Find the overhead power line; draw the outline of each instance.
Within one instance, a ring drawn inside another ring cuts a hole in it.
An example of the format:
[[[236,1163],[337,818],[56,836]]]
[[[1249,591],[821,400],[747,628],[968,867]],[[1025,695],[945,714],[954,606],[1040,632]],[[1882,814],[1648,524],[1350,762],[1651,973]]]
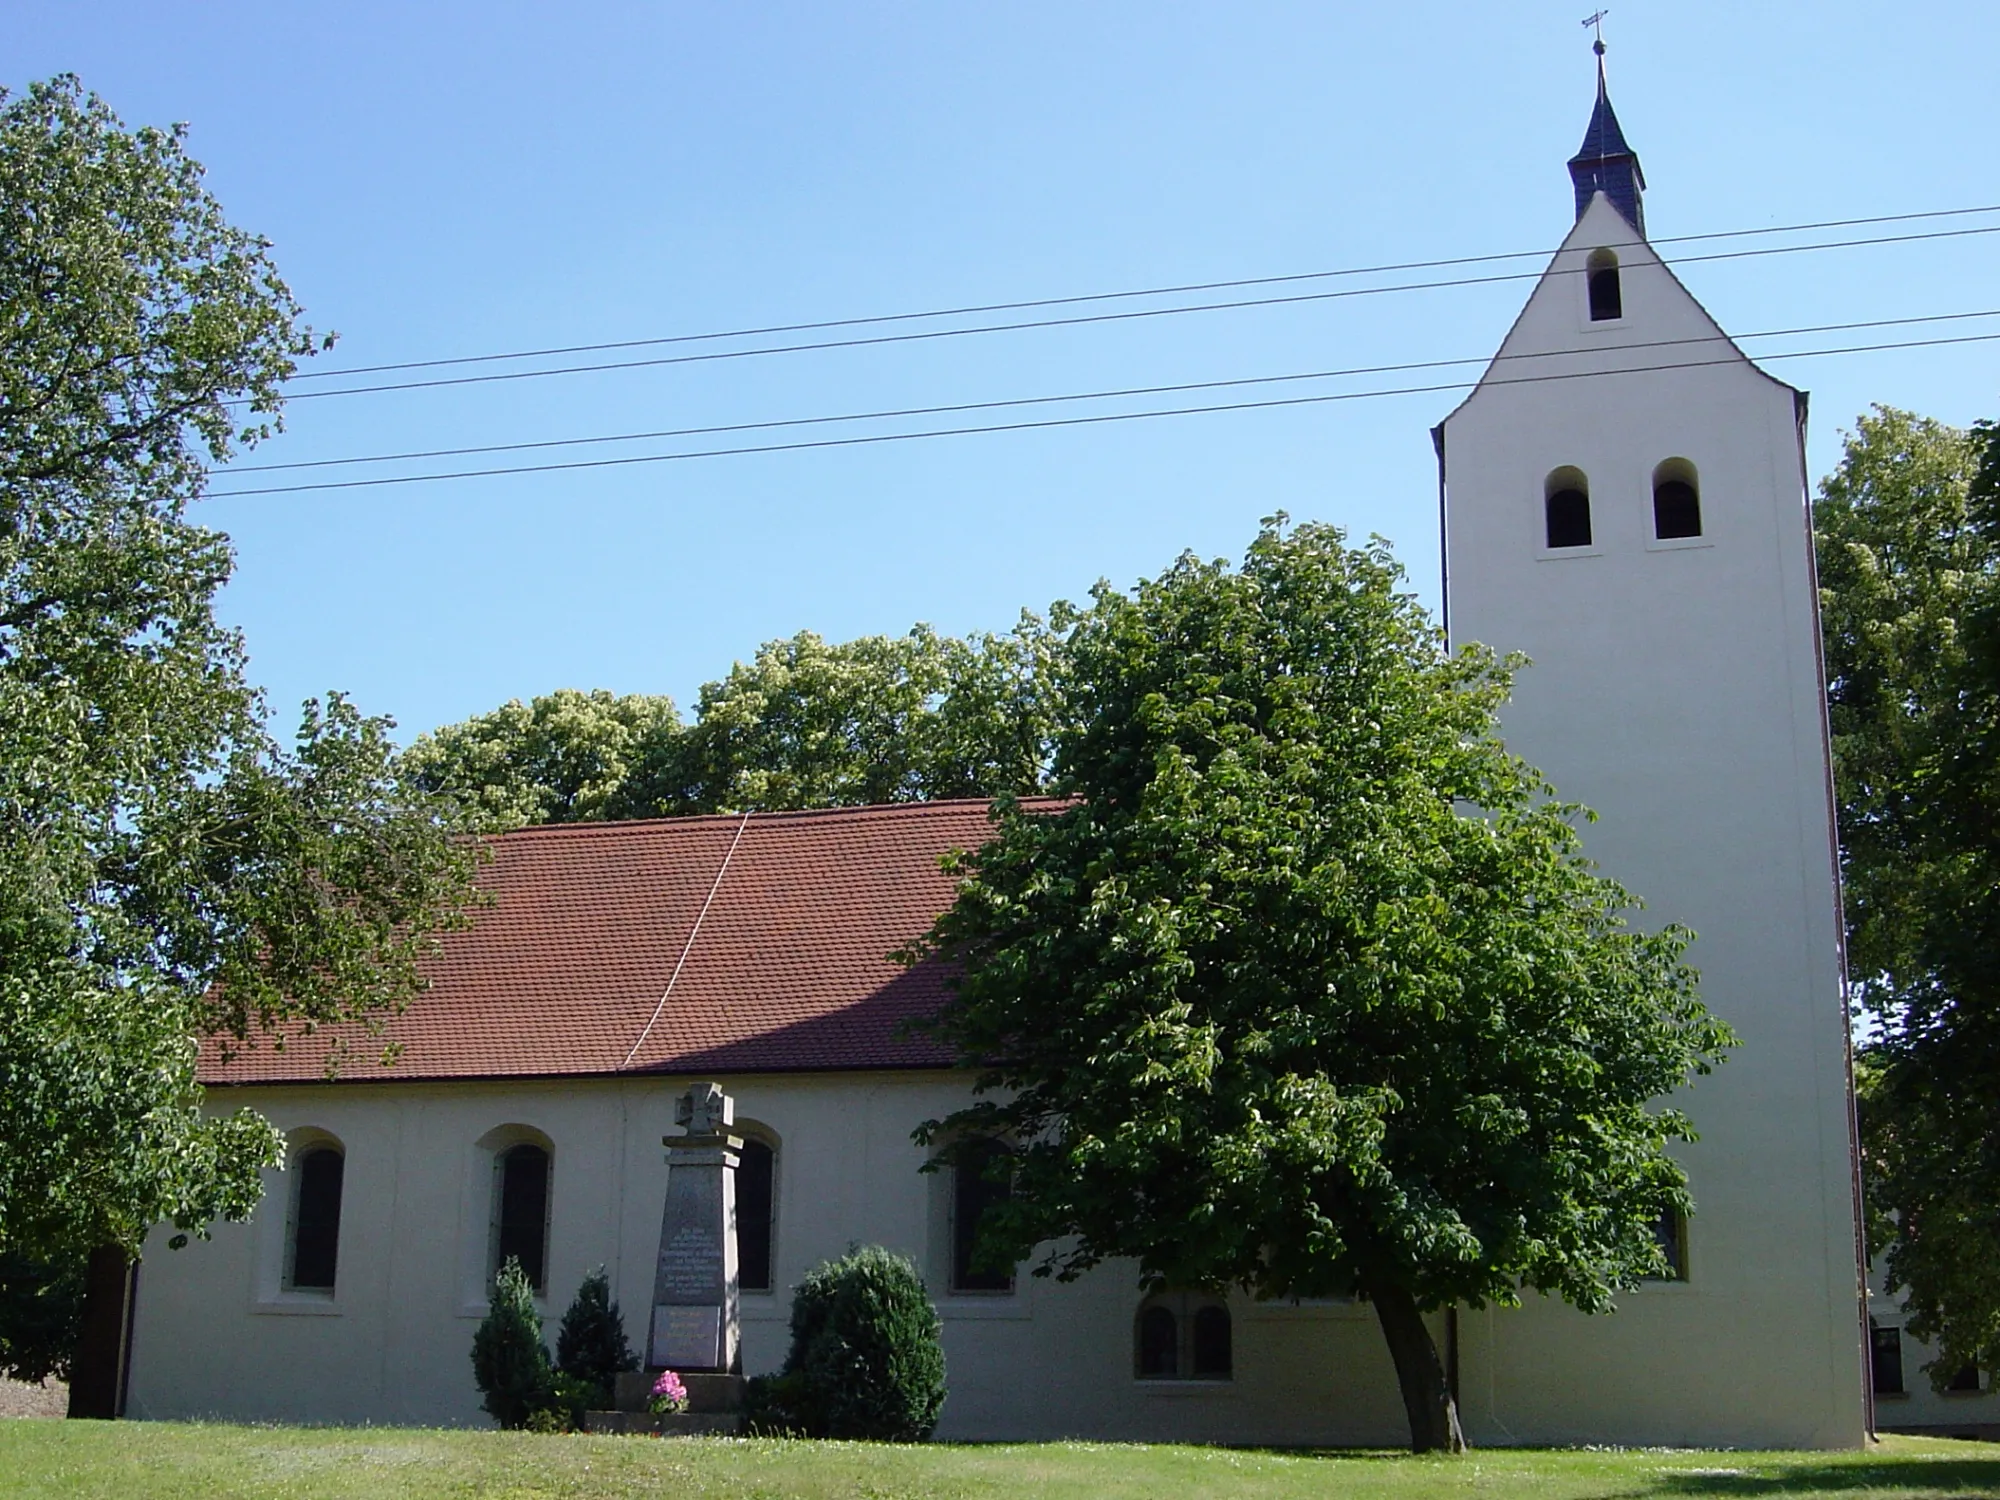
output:
[[[1445,359],[1017,398],[624,433],[259,464],[231,465],[225,472],[229,476],[575,447],[763,430],[940,415],[1034,406],[1416,371],[1523,358],[1548,358],[1548,353]],[[1826,324],[1743,333],[1737,339],[1760,339],[2000,317],[2000,309]],[[1691,338],[1616,345],[1618,351],[1715,342],[1714,334]],[[1555,354],[1601,353],[1596,350],[1570,350]]]
[[[210,492],[217,499],[364,488],[548,472],[609,468],[710,458],[882,444],[1015,431],[1064,428],[1235,411],[1279,408],[1473,389],[1479,382],[1455,382],[1118,413],[1108,413],[899,433],[875,434],[642,455],[418,475],[320,482]],[[1769,361],[1999,341],[2000,333],[1783,352],[1763,357]],[[1652,373],[1714,366],[1714,359],[1605,370],[1565,372],[1499,378],[1486,383],[1497,386]]]
[[[306,371],[294,375],[293,380],[329,379],[356,375],[765,336],[1025,310],[1397,272],[1446,268],[1550,256],[1547,246],[1531,250],[1421,260],[1023,300],[685,334]],[[1651,239],[1648,243],[1656,246],[1997,213],[1999,204],[1700,233]]]
[[[1131,321],[1194,313],[1315,302],[1541,279],[1546,271],[1518,272],[1185,305],[980,325],[771,346],[753,349],[715,351],[533,370],[459,376],[290,393],[288,401],[485,384],[639,368],[653,368],[847,348],[941,340],[1003,332]],[[1667,263],[1672,266],[2000,233],[2000,225],[1729,251],[1686,257]],[[250,398],[221,403],[230,406],[249,404]]]

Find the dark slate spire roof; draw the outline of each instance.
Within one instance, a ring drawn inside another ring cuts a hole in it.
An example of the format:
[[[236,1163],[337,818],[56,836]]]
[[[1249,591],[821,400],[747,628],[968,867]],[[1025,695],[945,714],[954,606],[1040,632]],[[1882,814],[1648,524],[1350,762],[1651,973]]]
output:
[[[1576,214],[1580,218],[1597,190],[1605,192],[1615,206],[1640,234],[1644,234],[1642,197],[1645,183],[1639,160],[1626,141],[1607,94],[1602,49],[1599,43],[1596,103],[1580,150],[1567,164],[1575,189]]]

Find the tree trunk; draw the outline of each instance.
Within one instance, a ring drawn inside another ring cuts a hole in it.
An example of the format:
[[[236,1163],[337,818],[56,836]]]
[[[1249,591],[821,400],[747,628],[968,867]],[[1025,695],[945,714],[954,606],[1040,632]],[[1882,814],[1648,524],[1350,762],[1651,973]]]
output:
[[[123,1415],[125,1381],[129,1359],[134,1264],[119,1246],[105,1245],[93,1250],[89,1257],[78,1345],[72,1360],[68,1412],[70,1418],[115,1419]]]
[[[1413,1297],[1403,1288],[1369,1291],[1395,1365],[1410,1428],[1412,1452],[1462,1452],[1466,1448],[1451,1387],[1434,1342]]]

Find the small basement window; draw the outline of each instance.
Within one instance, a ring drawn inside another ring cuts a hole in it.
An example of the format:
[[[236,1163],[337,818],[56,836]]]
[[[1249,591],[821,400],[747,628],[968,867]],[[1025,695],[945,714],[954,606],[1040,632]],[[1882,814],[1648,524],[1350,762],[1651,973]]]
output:
[[[1669,458],[1656,467],[1653,477],[1655,536],[1662,540],[1699,537],[1703,534],[1698,475],[1694,465],[1684,458]]]
[[[1618,259],[1612,250],[1601,248],[1591,252],[1586,261],[1586,270],[1590,321],[1611,321],[1622,317],[1622,292]]]
[[[1233,1377],[1233,1327],[1228,1307],[1220,1298],[1203,1293],[1165,1292],[1149,1298],[1141,1304],[1135,1324],[1134,1374],[1138,1379],[1227,1381]]]
[[[1545,526],[1546,546],[1551,549],[1586,547],[1592,544],[1592,529],[1587,478],[1580,469],[1566,466],[1550,472],[1545,482]]]
[[[1667,1209],[1657,1218],[1654,1225],[1654,1235],[1667,1268],[1664,1275],[1647,1278],[1658,1280],[1687,1281],[1687,1220],[1678,1210]]]
[[[1948,1393],[1967,1394],[1979,1393],[1982,1389],[1980,1369],[1976,1362],[1969,1362],[1955,1372],[1945,1389]]]
[[[1870,1343],[1872,1389],[1875,1395],[1905,1395],[1900,1326],[1878,1324],[1870,1319]]]

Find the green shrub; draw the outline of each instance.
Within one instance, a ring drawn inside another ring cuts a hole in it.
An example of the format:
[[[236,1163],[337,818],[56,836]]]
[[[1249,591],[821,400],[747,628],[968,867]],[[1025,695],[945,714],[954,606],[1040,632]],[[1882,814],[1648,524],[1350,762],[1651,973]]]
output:
[[[913,1263],[880,1247],[864,1247],[814,1269],[798,1288],[791,1313],[792,1344],[782,1375],[759,1394],[775,1424],[814,1436],[891,1441],[922,1441],[933,1431],[945,1397],[944,1361],[939,1339],[939,1319]]]
[[[553,1375],[541,1335],[541,1320],[534,1307],[532,1288],[517,1261],[510,1257],[495,1278],[487,1315],[475,1333],[471,1354],[475,1380],[484,1396],[483,1408],[505,1428],[523,1428],[533,1413],[548,1409],[552,1404]]]
[[[600,1389],[595,1383],[558,1371],[553,1374],[549,1386],[536,1409],[530,1412],[525,1423],[528,1430],[540,1432],[579,1432],[585,1430],[587,1411],[601,1408]]]
[[[796,1371],[754,1377],[747,1381],[743,1401],[744,1430],[746,1435],[768,1437],[804,1437],[824,1429],[824,1423],[811,1408],[804,1375]]]
[[[557,1371],[593,1388],[589,1403],[602,1410],[611,1406],[616,1373],[637,1370],[638,1361],[629,1344],[618,1305],[611,1300],[608,1278],[602,1265],[585,1278],[559,1325],[555,1365]]]

